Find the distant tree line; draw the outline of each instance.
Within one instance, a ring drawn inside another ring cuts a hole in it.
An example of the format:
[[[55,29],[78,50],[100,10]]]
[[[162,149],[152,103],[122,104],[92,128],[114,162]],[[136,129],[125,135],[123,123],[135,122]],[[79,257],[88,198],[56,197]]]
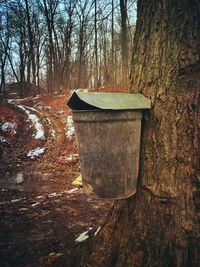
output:
[[[0,76],[0,92],[5,98],[7,85],[16,82],[20,85],[20,94],[22,97],[27,95],[29,88],[25,84],[31,84],[37,88],[38,95],[44,90],[50,94],[59,93],[67,89],[84,88],[88,87],[92,89],[107,85],[118,84],[128,84],[128,79],[130,64],[132,41],[134,32],[135,16],[135,2],[126,0],[46,0],[14,0],[12,1],[0,0],[0,65],[1,69]]]

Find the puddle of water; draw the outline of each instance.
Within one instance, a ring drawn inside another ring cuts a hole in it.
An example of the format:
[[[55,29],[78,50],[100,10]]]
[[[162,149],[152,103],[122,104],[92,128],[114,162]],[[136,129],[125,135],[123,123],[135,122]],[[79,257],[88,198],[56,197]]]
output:
[[[20,170],[18,171],[10,171],[10,170],[4,173],[0,173],[0,190],[16,190],[26,192],[49,192],[47,193],[56,192],[60,192],[66,190],[71,189],[71,183],[67,182],[67,178],[66,176],[59,173],[37,172],[29,172]]]
[[[22,184],[24,180],[24,175],[22,171],[18,172],[7,172],[4,174],[0,174],[0,188],[3,189],[16,189],[20,191],[24,191],[24,186],[20,184]]]

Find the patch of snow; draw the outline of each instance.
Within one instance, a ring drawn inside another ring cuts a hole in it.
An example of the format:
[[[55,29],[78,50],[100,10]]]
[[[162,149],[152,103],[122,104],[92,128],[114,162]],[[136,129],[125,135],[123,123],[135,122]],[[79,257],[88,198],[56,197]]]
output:
[[[25,208],[20,208],[19,211],[27,211],[29,209]]]
[[[38,195],[40,196],[36,196],[36,199],[41,199],[45,197],[42,195]]]
[[[63,194],[63,192],[58,193],[56,192],[48,194],[49,197],[53,197],[62,196]]]
[[[39,121],[39,119],[36,115],[32,114],[30,114],[29,117],[31,121],[32,121],[34,125],[36,130],[35,139],[45,139],[43,126],[42,125]]]
[[[4,132],[11,132],[12,134],[16,134],[16,129],[15,131],[16,127],[16,123],[8,122],[4,122],[6,123],[0,124],[0,130]]]
[[[25,198],[18,198],[20,199],[15,199],[11,200],[11,203],[14,203],[19,202]]]
[[[52,109],[52,107],[50,106],[44,106],[44,109],[48,111],[51,111]]]
[[[0,136],[0,143],[8,143],[6,139],[4,137]]]
[[[38,111],[34,108],[26,106],[24,106],[25,108],[31,111],[36,112]]]
[[[39,205],[40,203],[41,202],[37,202],[35,203],[34,203],[30,206],[34,207]]]
[[[55,139],[56,135],[56,133],[54,129],[51,129],[51,134],[54,139]]]
[[[38,156],[44,153],[45,149],[46,148],[42,148],[38,147],[28,152],[27,155],[29,157],[32,159],[33,159]]]
[[[36,130],[35,139],[45,139],[44,129],[37,115],[31,113],[30,110],[35,112],[36,110],[32,108],[21,105],[18,105],[18,107],[22,109],[27,115],[28,116],[28,120],[30,120],[32,124],[32,126],[33,124]]]
[[[75,192],[79,191],[79,188],[74,188],[70,190],[66,190],[61,192],[55,192],[48,194],[48,197],[57,197],[61,196],[65,194],[71,194]],[[40,197],[36,197],[38,198],[42,198],[44,196],[38,196]]]
[[[74,161],[78,159],[78,154],[71,154],[67,156],[66,160],[69,161]]]
[[[0,192],[7,192],[9,190],[5,188],[4,188],[0,190],[2,191]]]
[[[72,161],[73,159],[72,155],[70,155],[65,159],[68,161]]]
[[[23,174],[24,173],[17,173],[16,177],[15,178],[16,183],[18,184],[22,183],[24,179]]]
[[[74,128],[72,116],[71,115],[67,117],[67,125],[68,129],[67,130],[66,135],[68,139],[72,139],[72,137],[73,137],[75,133],[75,129]]]
[[[86,231],[82,233],[74,240],[77,242],[82,242],[89,238],[88,232],[90,231]]]
[[[74,188],[70,190],[66,190],[65,193],[70,194],[71,194],[78,191],[80,189],[78,188]]]
[[[78,154],[71,154],[67,156],[66,160],[70,162],[74,161],[78,159]]]
[[[6,201],[0,202],[0,205],[7,204],[21,202],[19,201],[25,200],[25,197],[22,198],[14,199],[13,199],[10,201]],[[7,191],[8,191],[8,190],[7,189]]]
[[[7,102],[13,104],[14,102],[14,100],[12,99],[8,99]]]
[[[94,234],[95,237],[97,235],[101,228],[101,226],[99,226]]]

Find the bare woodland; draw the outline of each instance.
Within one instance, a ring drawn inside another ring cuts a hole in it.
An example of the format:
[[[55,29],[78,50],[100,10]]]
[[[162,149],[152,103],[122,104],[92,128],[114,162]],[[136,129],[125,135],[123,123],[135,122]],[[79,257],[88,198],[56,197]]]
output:
[[[61,92],[66,89],[89,88],[93,89],[101,86],[124,83],[128,85],[128,75],[130,67],[130,62],[135,20],[135,5],[134,1],[126,1],[60,0],[28,0],[2,1],[0,11],[1,18],[0,23],[0,47],[1,81],[1,94],[6,95],[6,85],[15,82],[20,83],[21,96],[29,95],[30,85],[36,86],[36,93],[39,94],[43,91],[53,94]]]

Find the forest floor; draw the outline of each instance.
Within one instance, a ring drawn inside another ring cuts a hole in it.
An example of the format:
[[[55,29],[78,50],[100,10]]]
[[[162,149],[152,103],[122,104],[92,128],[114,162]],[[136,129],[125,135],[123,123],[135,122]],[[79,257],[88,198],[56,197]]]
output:
[[[71,184],[76,177],[80,175],[79,161],[72,119],[70,112],[66,105],[69,95],[60,95],[52,97],[48,96],[10,100],[5,104],[0,104],[0,229],[0,266],[5,267],[64,266],[62,259],[74,249],[77,244],[97,234],[106,217],[112,205],[112,202],[92,199],[85,195],[81,186]]]

